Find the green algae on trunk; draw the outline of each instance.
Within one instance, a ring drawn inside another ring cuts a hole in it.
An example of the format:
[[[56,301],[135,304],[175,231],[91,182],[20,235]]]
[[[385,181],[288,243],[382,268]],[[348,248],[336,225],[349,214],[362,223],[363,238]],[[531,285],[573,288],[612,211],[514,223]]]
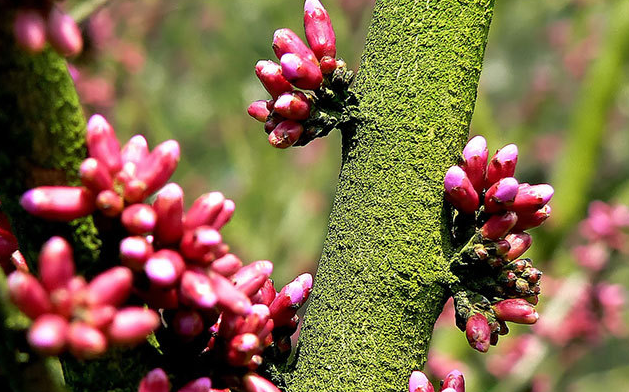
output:
[[[446,298],[445,285],[454,279],[448,267],[452,252],[443,201],[443,176],[447,168],[456,162],[467,138],[493,5],[493,0],[443,0],[439,1],[382,0],[377,2],[355,87],[359,102],[360,119],[355,130],[343,134],[343,164],[326,240],[309,306],[304,320],[294,369],[284,377],[287,391],[404,391],[411,371],[424,365],[434,323]]]

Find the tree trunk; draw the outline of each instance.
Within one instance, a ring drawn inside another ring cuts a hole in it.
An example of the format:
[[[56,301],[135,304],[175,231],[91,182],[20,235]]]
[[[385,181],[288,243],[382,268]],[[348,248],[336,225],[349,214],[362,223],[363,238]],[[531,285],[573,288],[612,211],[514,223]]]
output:
[[[295,371],[285,375],[288,391],[405,391],[411,371],[423,367],[434,323],[447,297],[445,286],[453,278],[449,270],[449,259],[452,253],[443,200],[443,176],[448,167],[456,163],[468,134],[493,6],[492,0],[427,0],[379,0],[376,5],[355,87],[359,100],[359,123],[355,131],[343,135],[343,164],[326,240],[301,334]]]

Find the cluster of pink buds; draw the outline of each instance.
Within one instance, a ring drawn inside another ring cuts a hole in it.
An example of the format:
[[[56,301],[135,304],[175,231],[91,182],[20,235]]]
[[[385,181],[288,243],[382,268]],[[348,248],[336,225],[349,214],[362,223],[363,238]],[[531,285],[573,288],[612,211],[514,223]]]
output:
[[[465,392],[465,383],[463,375],[459,370],[451,370],[441,382],[439,392]],[[409,392],[434,392],[435,390],[433,386],[424,373],[420,371],[413,371],[409,380]]]
[[[114,267],[98,275],[89,284],[80,276],[76,276],[71,246],[62,237],[52,237],[43,247],[39,257],[39,280],[28,272],[17,270],[8,275],[8,286],[10,298],[22,312],[34,321],[28,332],[28,341],[32,347],[43,354],[56,355],[68,349],[74,355],[80,358],[92,358],[104,353],[109,344],[126,345],[133,345],[144,341],[147,336],[159,326],[161,320],[155,311],[139,307],[129,307],[119,308],[131,293],[133,276],[127,267]]]
[[[74,56],[81,52],[83,45],[83,41],[80,30],[73,18],[54,4],[54,0],[34,0],[19,5],[15,10],[15,18],[13,28],[16,41],[23,49],[33,53],[42,52],[47,42],[60,54],[64,56]]]
[[[478,351],[486,352],[491,344],[496,344],[499,335],[508,333],[506,321],[530,325],[537,321],[538,315],[534,308],[540,289],[539,283],[542,273],[532,265],[531,259],[518,259],[531,246],[532,238],[525,230],[537,227],[547,219],[550,213],[549,201],[553,194],[553,188],[547,184],[531,185],[527,183],[520,183],[513,177],[518,157],[517,146],[510,144],[497,151],[489,161],[486,140],[481,136],[476,136],[469,141],[463,151],[461,165],[451,166],[444,177],[445,198],[458,210],[453,219],[453,242],[461,247],[454,260],[453,270],[460,278],[461,283],[451,287],[455,301],[457,325],[464,331],[471,346]]]
[[[171,140],[161,143],[153,151],[149,152],[147,143],[144,137],[140,135],[133,136],[122,149],[112,127],[105,118],[99,115],[93,115],[88,122],[86,138],[88,150],[90,157],[83,162],[80,169],[80,176],[84,187],[56,186],[44,186],[32,189],[23,195],[20,203],[29,213],[48,220],[67,221],[91,214],[97,209],[107,216],[114,217],[124,212],[123,223],[127,221],[130,232],[145,231],[152,229],[150,221],[154,213],[132,206],[143,201],[165,184],[176,168],[179,160],[180,152],[178,142]],[[124,206],[133,207],[129,212]]]
[[[170,392],[170,385],[168,377],[162,368],[156,368],[148,373],[142,380],[137,392]],[[254,373],[249,373],[242,377],[242,382],[241,387],[244,392],[281,392],[278,388],[269,381]],[[201,377],[186,384],[181,388],[177,392],[230,392],[230,389],[218,389],[212,388],[212,384],[210,379],[206,377]]]
[[[281,64],[268,60],[262,60],[257,63],[255,69],[256,74],[273,99],[255,101],[248,107],[248,113],[257,120],[264,123],[270,145],[279,148],[285,148],[295,145],[303,145],[315,138],[325,136],[342,121],[339,114],[343,109],[344,102],[352,97],[347,90],[354,74],[347,69],[344,61],[336,58],[336,39],[328,13],[318,0],[306,0],[304,7],[304,23],[307,45],[291,30],[287,28],[277,30],[274,35],[272,47]]]
[[[18,242],[12,231],[8,218],[4,213],[0,212],[0,266],[6,275],[16,268],[14,260],[14,253],[18,253],[17,257],[21,259],[21,254],[18,249]]]

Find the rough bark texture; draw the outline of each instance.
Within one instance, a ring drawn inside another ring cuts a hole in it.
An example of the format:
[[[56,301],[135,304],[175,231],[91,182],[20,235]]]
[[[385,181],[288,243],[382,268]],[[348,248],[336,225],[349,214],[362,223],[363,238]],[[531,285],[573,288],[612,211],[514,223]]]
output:
[[[382,0],[377,2],[355,87],[359,100],[360,125],[344,135],[343,164],[327,237],[315,282],[315,286],[301,332],[299,351],[295,370],[286,376],[287,391],[405,391],[410,372],[424,365],[434,323],[446,298],[444,285],[453,279],[447,263],[452,251],[445,222],[442,185],[445,169],[456,162],[467,137],[493,5],[491,0],[462,1],[458,0]]]

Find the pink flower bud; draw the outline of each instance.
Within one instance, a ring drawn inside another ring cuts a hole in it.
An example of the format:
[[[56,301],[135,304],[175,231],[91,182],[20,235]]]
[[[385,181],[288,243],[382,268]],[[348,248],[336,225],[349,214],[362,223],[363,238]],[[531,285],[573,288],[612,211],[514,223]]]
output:
[[[173,319],[172,325],[176,334],[185,338],[191,339],[203,332],[204,328],[204,324],[203,319],[199,313],[195,310],[189,309],[178,310]]]
[[[151,286],[148,291],[137,291],[137,293],[152,309],[177,309],[180,307],[179,296],[177,288],[164,288],[156,286]]]
[[[55,7],[54,6],[51,10],[47,20],[47,36],[50,43],[59,53],[65,56],[73,56],[79,54],[83,47],[83,41],[80,30],[73,18]]]
[[[168,249],[162,249],[152,255],[147,261],[144,266],[144,270],[151,283],[160,287],[170,287],[176,284],[182,275],[185,269],[185,262],[179,254],[178,252]]]
[[[124,207],[124,201],[122,197],[112,190],[105,190],[98,193],[95,204],[98,209],[106,216],[111,217],[115,217],[119,215],[122,211]]]
[[[503,300],[493,305],[492,308],[496,314],[496,318],[502,321],[509,321],[522,324],[533,324],[538,320],[539,316],[534,307],[527,301],[521,298],[509,299]]]
[[[80,175],[82,184],[96,194],[103,190],[110,189],[113,187],[113,180],[106,166],[95,158],[87,158],[82,162],[80,169]]]
[[[512,177],[506,177],[493,184],[487,191],[484,198],[485,212],[492,214],[502,211],[512,205],[518,192],[519,185],[516,179]]]
[[[457,209],[462,212],[470,214],[475,212],[479,204],[479,199],[478,195],[464,171],[458,166],[453,166],[448,169],[444,179],[445,197]]]
[[[237,335],[229,342],[229,346],[227,352],[227,360],[231,366],[245,366],[251,359],[251,357],[261,351],[260,342],[258,338],[255,334],[247,333],[245,334]]]
[[[274,105],[274,112],[290,120],[305,120],[310,116],[311,104],[309,98],[302,92],[296,91],[294,92],[288,92],[283,94],[278,97]]]
[[[123,264],[127,267],[136,272],[140,271],[144,268],[144,264],[153,253],[153,246],[143,237],[135,236],[137,237],[127,237],[120,242],[120,257]]]
[[[169,140],[159,144],[148,156],[137,164],[136,173],[137,180],[146,185],[141,195],[141,200],[134,200],[141,201],[145,199],[164,185],[174,172],[178,164],[180,157],[180,151],[179,144],[173,140]],[[129,202],[134,202],[127,197],[127,193],[125,188],[125,197]]]
[[[243,386],[245,392],[281,392],[274,384],[260,376],[254,373],[249,373],[243,377]]]
[[[280,292],[269,306],[270,313],[276,327],[288,325],[299,307],[301,307],[306,300],[311,290],[312,280],[300,280],[300,277],[299,277],[294,280],[282,288]]]
[[[488,188],[496,182],[505,177],[513,177],[514,174],[518,156],[518,147],[514,144],[509,144],[496,152],[489,162],[486,175],[485,187]]]
[[[262,123],[266,122],[268,116],[269,116],[270,112],[267,106],[267,100],[259,100],[251,103],[248,108],[247,111],[249,115],[258,121],[262,122]]]
[[[306,37],[309,45],[317,58],[320,59],[325,56],[333,58],[336,56],[336,39],[329,15],[319,0],[306,0],[304,6],[304,24]]]
[[[189,270],[184,272],[181,280],[180,291],[182,301],[187,304],[202,309],[211,309],[217,304],[217,296],[209,279],[206,275]]]
[[[266,121],[264,125],[264,129],[267,134],[271,133],[277,126],[281,122],[285,120],[280,116],[278,115],[273,115]]]
[[[170,392],[170,385],[166,373],[160,368],[156,368],[149,372],[141,381],[137,392]]]
[[[274,100],[276,98],[281,94],[288,91],[292,91],[293,87],[282,74],[282,69],[280,65],[270,60],[261,60],[256,64],[255,71],[257,76],[267,91],[268,91]]]
[[[157,328],[160,324],[160,319],[157,313],[152,310],[139,307],[127,307],[117,312],[107,331],[110,341],[117,344],[134,345],[145,340],[147,336]]]
[[[204,225],[192,230],[185,231],[181,241],[180,248],[181,253],[187,258],[203,264],[207,264],[215,259],[213,252],[222,242],[222,238],[219,232],[209,226]]]
[[[318,67],[318,62],[317,58],[311,49],[291,30],[287,28],[275,30],[273,41],[273,49],[278,59],[280,59],[286,54],[294,54],[298,55],[314,65]]]
[[[291,120],[285,120],[278,124],[269,135],[268,139],[270,144],[274,147],[283,149],[291,146],[296,143],[299,138],[304,130],[303,126],[299,123]]]
[[[528,250],[532,243],[532,237],[527,233],[521,232],[516,233],[511,233],[506,236],[505,240],[509,242],[510,248],[508,252],[505,257],[506,260],[509,261],[515,260]]]
[[[178,392],[211,392],[211,380],[207,377],[203,377],[192,381],[183,386]]]
[[[83,359],[92,359],[104,353],[107,347],[107,340],[104,334],[99,330],[83,322],[75,321],[70,324],[67,337],[71,353],[78,358]]]
[[[263,304],[269,306],[275,298],[277,294],[275,290],[273,282],[271,279],[267,279],[262,287],[251,297],[252,303],[259,304]]]
[[[211,271],[226,277],[229,277],[237,272],[242,266],[242,262],[238,257],[233,254],[228,253],[222,257],[213,261],[210,267]]]
[[[56,314],[44,314],[37,318],[29,330],[27,338],[30,345],[39,352],[46,355],[59,355],[65,348],[67,337],[68,327],[68,323],[66,319]]]
[[[318,65],[299,55],[294,53],[286,53],[281,58],[282,75],[292,84],[301,89],[314,90],[319,88],[323,80],[322,73]]]
[[[98,305],[100,306],[91,307],[83,311],[81,315],[81,320],[85,322],[91,326],[100,330],[104,330],[112,322],[118,310],[114,307],[109,305]]]
[[[204,194],[197,198],[185,216],[184,223],[184,228],[187,230],[191,230],[203,225],[212,225],[222,210],[225,200],[223,194],[219,192],[212,192]]]
[[[480,352],[487,352],[489,348],[491,331],[487,319],[482,314],[478,313],[468,319],[466,325],[466,336],[470,346]]]
[[[484,186],[487,164],[488,153],[487,144],[485,138],[481,136],[476,136],[469,140],[463,151],[463,156],[464,160],[461,166],[466,173],[475,190],[478,194],[482,193]]]
[[[122,223],[129,233],[134,234],[142,234],[151,232],[155,228],[157,217],[155,211],[149,205],[137,203],[129,206],[124,209],[122,213],[121,220]]]
[[[28,191],[20,198],[20,203],[26,211],[35,216],[45,219],[59,221],[70,221],[80,217],[88,215],[92,213],[96,207],[93,193],[82,187],[52,186],[41,186]]]
[[[65,287],[74,275],[74,264],[71,246],[62,237],[51,237],[43,246],[39,256],[39,266],[40,278],[44,288],[50,292],[58,288]]]
[[[131,291],[133,279],[131,270],[125,267],[114,267],[96,276],[89,284],[86,289],[86,303],[90,306],[104,305],[119,306],[127,299]]]
[[[497,240],[506,236],[509,232],[515,225],[518,218],[516,214],[512,211],[508,211],[503,214],[499,215],[492,215],[486,223],[481,227],[480,232],[482,236],[486,239],[491,240]]]
[[[325,56],[320,59],[320,68],[323,75],[327,75],[333,73],[337,68],[337,62],[335,58],[327,56]]]
[[[20,271],[14,271],[8,276],[7,280],[9,295],[11,300],[18,308],[22,312],[32,319],[37,319],[40,315],[51,312],[52,306],[48,294],[44,288],[35,277],[27,273]]]
[[[549,205],[545,205],[545,206],[538,210],[532,213],[518,213],[518,219],[517,223],[513,229],[514,232],[521,231],[529,229],[536,227],[540,225],[549,217],[551,212],[551,208]]]
[[[218,306],[235,314],[245,316],[251,312],[251,303],[247,295],[240,291],[233,285],[231,281],[221,275],[215,274],[210,274],[209,278],[212,285],[213,289],[217,296]]]
[[[248,296],[255,294],[264,284],[271,274],[273,270],[273,266],[272,262],[265,260],[257,261],[243,267],[233,275],[232,280],[236,288],[244,293]]]
[[[179,185],[175,183],[169,183],[159,191],[153,204],[153,208],[156,213],[157,220],[154,232],[158,242],[163,245],[169,245],[178,243],[182,237],[183,231],[183,191]]]
[[[30,52],[34,53],[42,51],[46,43],[46,28],[44,19],[38,10],[24,9],[16,11],[14,25],[14,33],[17,43],[24,49]]]
[[[546,184],[531,185],[527,184],[521,184],[518,191],[513,204],[509,209],[519,213],[528,213],[536,211],[540,209],[549,202],[553,195],[554,191],[550,185]]]
[[[434,392],[434,388],[428,379],[425,374],[420,371],[413,371],[410,377],[409,382],[409,392]]]
[[[223,202],[222,208],[217,216],[214,220],[211,225],[214,229],[219,230],[230,221],[234,213],[235,209],[235,204],[233,200],[228,199]]]
[[[122,149],[120,154],[122,160],[125,164],[130,162],[136,165],[147,157],[149,154],[148,144],[144,136],[140,135],[135,135],[124,145]],[[131,174],[135,173],[134,169]]]
[[[88,120],[86,138],[89,155],[104,164],[108,169],[110,174],[113,175],[122,169],[122,162],[120,154],[120,146],[112,127],[103,116],[96,114]]]
[[[11,254],[11,262],[13,266],[14,266],[16,270],[28,273],[29,271],[28,265],[24,257],[20,251],[18,250],[17,250]]]
[[[456,370],[452,370],[451,372],[447,374],[443,381],[441,388],[441,392],[445,391],[447,389],[451,389],[451,392],[465,392],[465,383],[463,375],[460,371]]]

